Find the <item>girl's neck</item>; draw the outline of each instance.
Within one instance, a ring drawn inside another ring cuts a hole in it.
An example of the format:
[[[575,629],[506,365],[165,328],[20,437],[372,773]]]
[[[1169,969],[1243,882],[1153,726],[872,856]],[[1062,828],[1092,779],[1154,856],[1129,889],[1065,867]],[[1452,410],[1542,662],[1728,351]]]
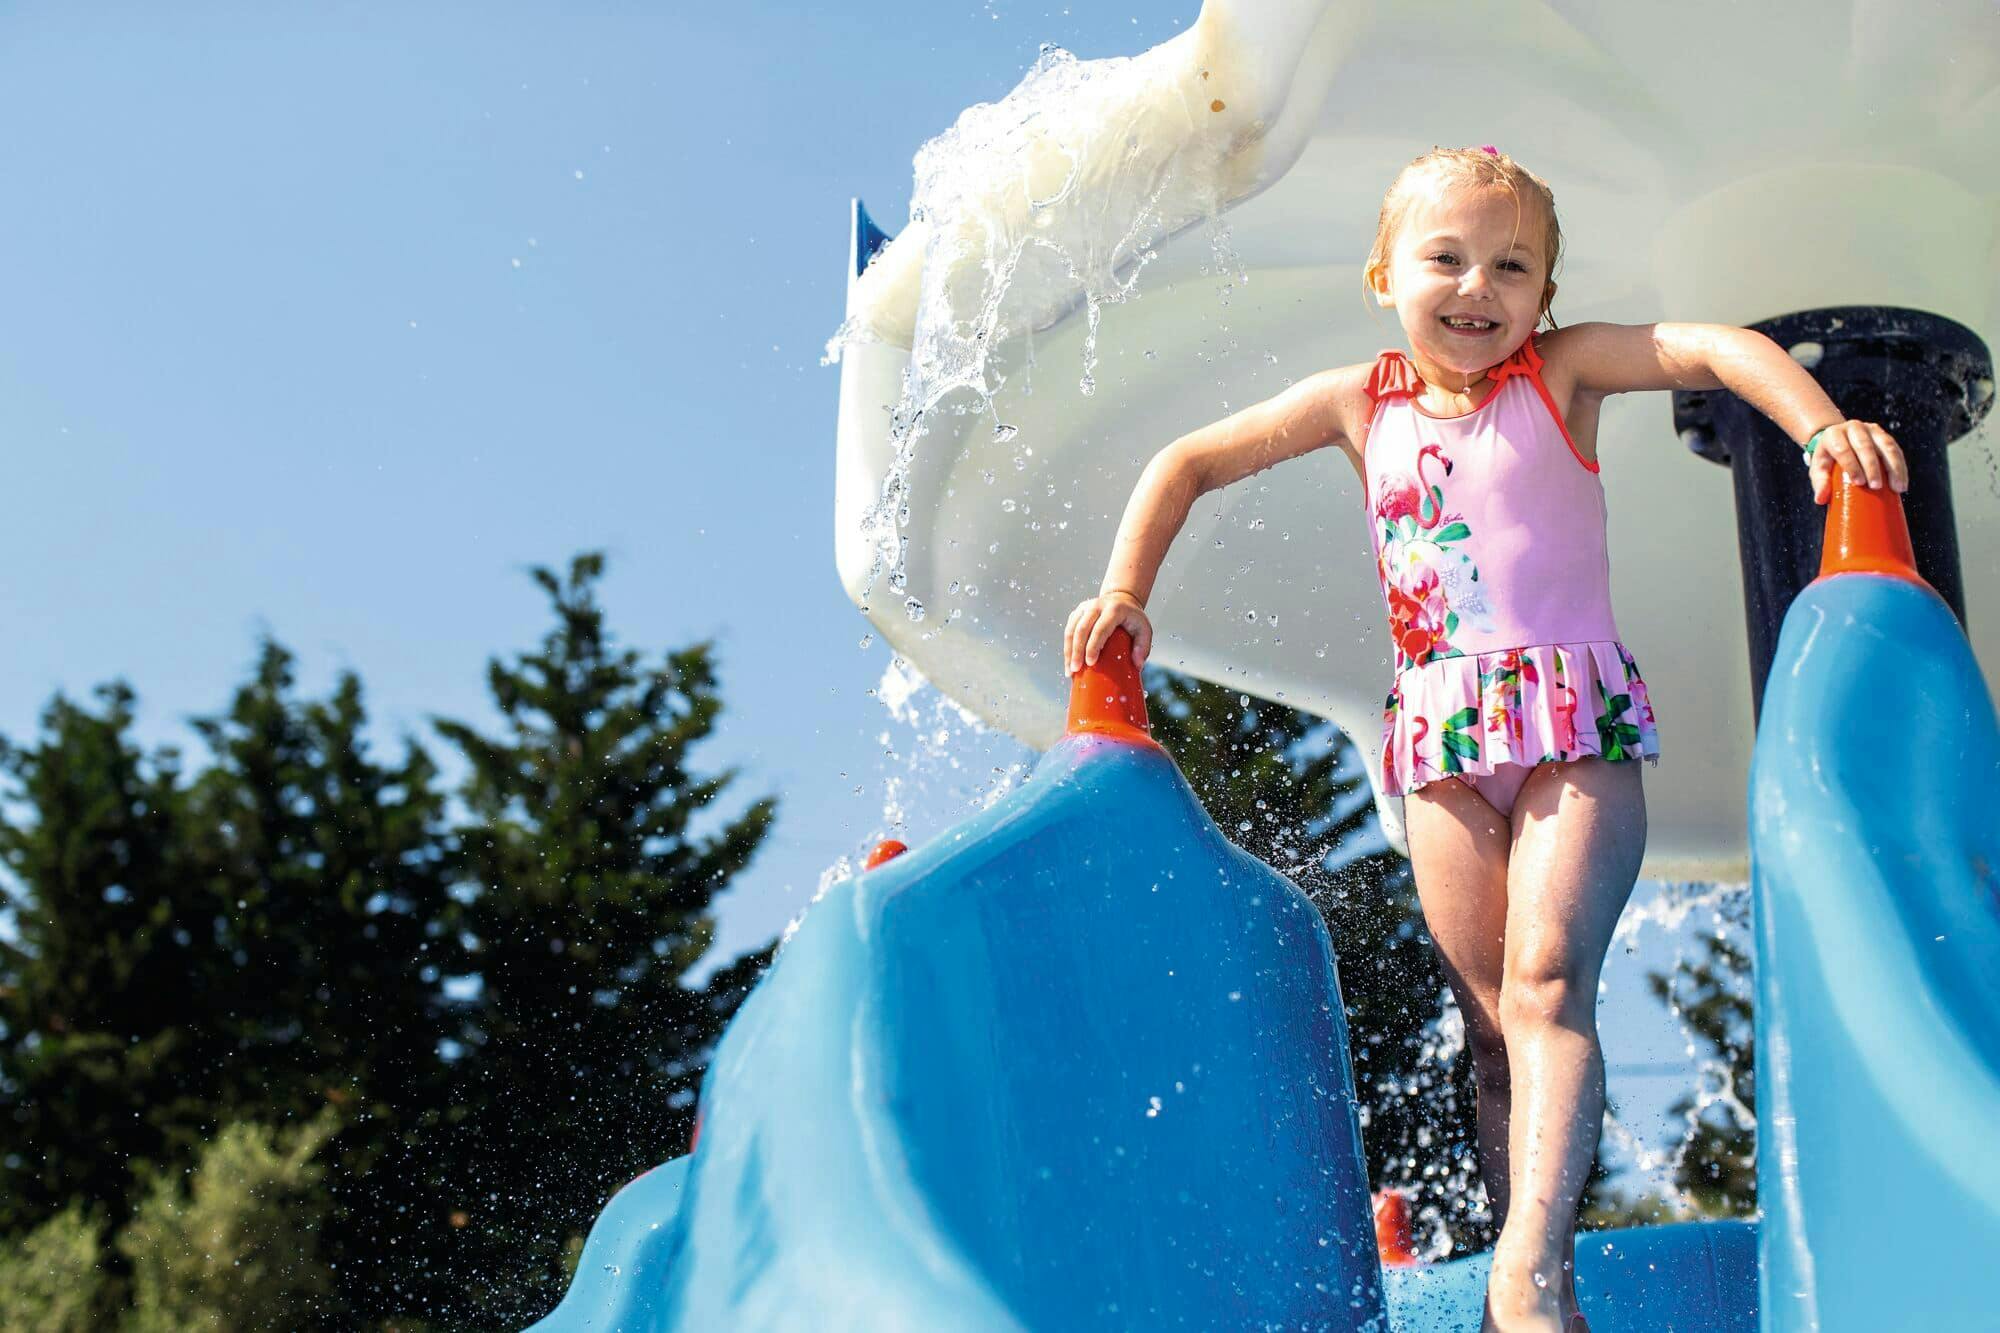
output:
[[[1412,350],[1409,358],[1426,386],[1422,397],[1427,407],[1443,415],[1454,415],[1477,407],[1477,387],[1489,379],[1489,370],[1468,373],[1450,370],[1430,363]]]

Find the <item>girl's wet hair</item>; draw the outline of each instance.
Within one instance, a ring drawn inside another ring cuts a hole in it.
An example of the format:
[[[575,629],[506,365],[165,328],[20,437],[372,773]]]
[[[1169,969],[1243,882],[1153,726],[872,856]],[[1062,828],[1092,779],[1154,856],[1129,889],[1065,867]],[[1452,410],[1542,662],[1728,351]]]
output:
[[[1519,203],[1524,197],[1538,206],[1545,221],[1544,282],[1540,314],[1552,329],[1556,326],[1550,308],[1555,292],[1554,277],[1561,257],[1562,237],[1552,192],[1546,181],[1502,153],[1486,147],[1448,148],[1434,147],[1404,167],[1384,195],[1376,236],[1362,274],[1364,290],[1372,293],[1374,275],[1387,269],[1395,239],[1413,203],[1427,191],[1438,192],[1450,187],[1507,188]]]

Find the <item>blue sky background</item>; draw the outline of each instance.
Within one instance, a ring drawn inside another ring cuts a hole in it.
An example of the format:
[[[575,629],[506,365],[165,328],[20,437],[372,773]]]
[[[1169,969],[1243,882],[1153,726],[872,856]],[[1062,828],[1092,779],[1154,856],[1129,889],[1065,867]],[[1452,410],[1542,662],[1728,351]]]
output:
[[[0,734],[28,740],[49,697],[122,676],[140,692],[142,737],[201,751],[184,719],[222,707],[266,631],[299,654],[302,690],[321,696],[343,668],[361,674],[381,745],[415,733],[441,758],[430,715],[491,725],[484,662],[535,643],[552,619],[524,570],[600,547],[612,558],[602,591],[612,629],[647,654],[714,638],[728,713],[699,764],[741,766],[735,805],[771,792],[783,800],[775,833],[725,903],[718,955],[764,943],[806,904],[826,867],[884,834],[885,784],[909,771],[910,736],[873,695],[889,656],[841,591],[831,559],[837,371],[818,362],[843,313],[849,198],[859,195],[891,232],[907,217],[913,153],[968,105],[1004,96],[1049,41],[1088,57],[1137,53],[1191,22],[1197,3],[1028,5],[886,1],[855,17],[808,5],[134,5],[14,4],[0,23],[0,384],[0,627]],[[997,737],[925,766],[895,790],[915,837],[943,827],[1026,750]],[[1623,1018],[1606,1032],[1635,1089],[1676,1085],[1679,1040],[1636,984],[1653,951],[1611,964]]]

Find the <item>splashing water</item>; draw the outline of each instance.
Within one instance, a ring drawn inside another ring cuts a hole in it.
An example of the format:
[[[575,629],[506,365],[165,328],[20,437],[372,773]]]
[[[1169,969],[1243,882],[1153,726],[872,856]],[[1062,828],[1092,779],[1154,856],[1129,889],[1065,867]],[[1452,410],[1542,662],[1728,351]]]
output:
[[[1694,1076],[1676,1133],[1669,1142],[1650,1141],[1606,1107],[1604,1139],[1630,1161],[1632,1171],[1649,1186],[1653,1199],[1678,1219],[1707,1215],[1699,1202],[1678,1184],[1683,1164],[1713,1112],[1737,1131],[1754,1136],[1757,1118],[1737,1086],[1737,1072],[1726,1059],[1701,1048],[1709,1039],[1696,1028],[1695,1017],[1683,1003],[1681,984],[1693,965],[1715,969],[1716,957],[1695,955],[1694,947],[1714,942],[1730,945],[1746,959],[1754,953],[1750,927],[1751,897],[1747,882],[1666,884],[1650,901],[1631,905],[1614,933],[1614,947],[1630,949],[1644,932],[1656,928],[1674,943],[1674,954],[1665,972],[1669,982],[1663,997],[1669,1014],[1687,1039],[1686,1050]],[[1717,991],[1754,1003],[1754,978],[1746,967],[1741,975],[1717,975]],[[1741,1165],[1754,1170],[1755,1146]],[[1747,1049],[1749,1032],[1737,1034]]]
[[[907,802],[912,793],[948,789],[962,800],[962,815],[985,809],[1018,786],[1033,768],[1033,754],[1004,734],[995,731],[935,687],[902,656],[892,656],[873,692],[895,726],[905,734],[900,738],[887,728],[875,737],[883,758],[881,818],[865,845],[893,836],[914,843],[926,830],[913,832]],[[859,859],[842,854],[822,871],[814,894],[780,935],[780,952],[797,931],[805,916],[833,887],[860,872]],[[984,762],[981,751],[1005,750],[1005,763],[993,763],[982,778],[972,770]],[[953,823],[960,813],[946,817]]]
[[[1461,1124],[1471,1130],[1473,1106],[1460,1103],[1452,1072],[1467,1043],[1465,1020],[1448,988],[1442,992],[1440,1013],[1420,1032],[1418,1059],[1403,1080],[1380,1080],[1372,1091],[1384,1103],[1400,1098],[1421,1107],[1413,1150],[1387,1162],[1381,1186],[1402,1189],[1414,1203],[1411,1214],[1412,1251],[1421,1262],[1430,1263],[1449,1258],[1454,1250],[1452,1223],[1489,1224],[1476,1154],[1468,1137],[1465,1152],[1447,1153],[1447,1135],[1438,1126]],[[1362,1127],[1368,1132],[1367,1106],[1364,1101]],[[1440,1198],[1453,1201],[1449,1210],[1438,1202]]]
[[[908,365],[890,424],[894,458],[862,523],[874,553],[865,587],[872,590],[885,574],[897,596],[904,596],[909,463],[935,412],[988,412],[1017,361],[1033,362],[1029,336],[1083,305],[1087,320],[1079,390],[1092,394],[1101,307],[1135,296],[1139,274],[1168,236],[1204,219],[1211,224],[1217,267],[1247,281],[1220,225],[1224,162],[1234,142],[1190,70],[1159,53],[1084,61],[1047,44],[1020,84],[999,102],[973,106],[917,152],[909,228],[892,244],[921,245],[922,265]],[[852,314],[829,341],[823,364],[837,362],[846,346],[896,336],[892,317]],[[995,417],[994,434],[1005,439],[1015,430]]]

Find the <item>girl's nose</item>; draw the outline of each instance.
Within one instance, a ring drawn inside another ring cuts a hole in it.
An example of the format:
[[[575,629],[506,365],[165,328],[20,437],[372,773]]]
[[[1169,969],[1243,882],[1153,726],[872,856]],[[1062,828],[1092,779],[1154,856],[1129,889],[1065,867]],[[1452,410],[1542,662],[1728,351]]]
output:
[[[1462,294],[1471,294],[1482,293],[1490,289],[1484,267],[1476,265],[1467,269],[1461,278],[1458,291]]]

